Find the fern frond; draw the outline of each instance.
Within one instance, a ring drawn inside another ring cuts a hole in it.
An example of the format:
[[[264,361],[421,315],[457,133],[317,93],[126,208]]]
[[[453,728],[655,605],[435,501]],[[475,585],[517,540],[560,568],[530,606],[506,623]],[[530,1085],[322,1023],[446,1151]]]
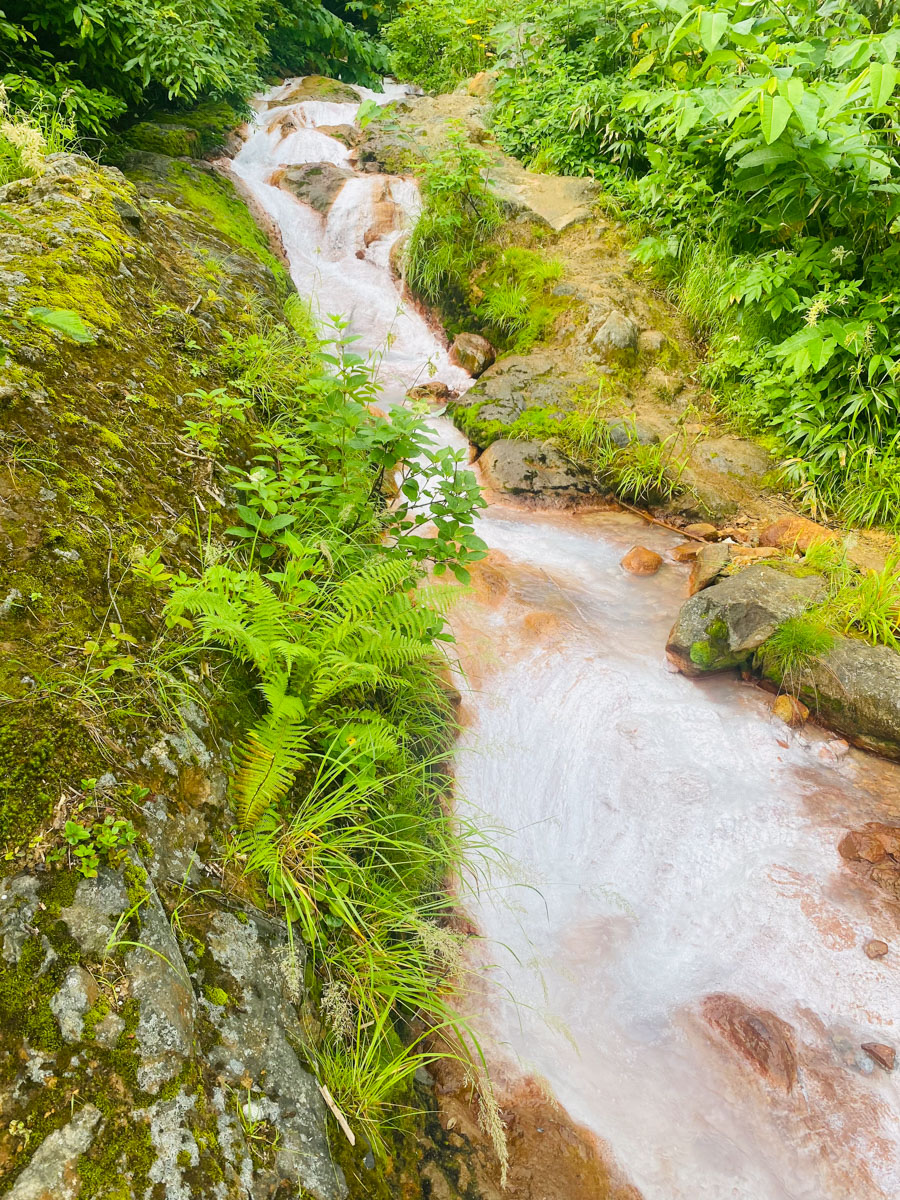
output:
[[[251,827],[289,792],[298,771],[304,766],[311,731],[301,707],[294,697],[287,697],[278,708],[269,713],[250,730],[235,756],[237,766],[232,787],[239,824],[245,828]]]

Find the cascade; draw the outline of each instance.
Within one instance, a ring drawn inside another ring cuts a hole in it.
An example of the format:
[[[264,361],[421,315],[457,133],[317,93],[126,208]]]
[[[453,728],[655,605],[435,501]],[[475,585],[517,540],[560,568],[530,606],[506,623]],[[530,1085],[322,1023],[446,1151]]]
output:
[[[464,729],[457,755],[458,805],[501,828],[511,871],[478,894],[469,912],[485,939],[471,954],[489,982],[470,1002],[501,1089],[527,1077],[540,1078],[573,1119],[591,1131],[646,1200],[885,1200],[900,1195],[900,1077],[881,1070],[860,1047],[865,1042],[897,1043],[900,1014],[900,952],[872,961],[862,951],[868,938],[896,941],[896,912],[881,906],[843,869],[835,846],[848,825],[900,816],[900,768],[853,750],[814,726],[795,731],[773,720],[761,692],[728,676],[693,682],[667,670],[662,649],[685,587],[681,569],[669,563],[652,580],[626,576],[617,564],[635,540],[664,554],[678,537],[623,513],[547,514],[492,505],[478,522],[503,586],[478,586],[454,617],[461,661]],[[415,216],[418,200],[412,181],[354,172],[324,218],[276,183],[279,169],[308,162],[350,167],[350,151],[317,127],[353,122],[357,105],[311,101],[280,104],[280,87],[260,99],[255,125],[232,167],[280,231],[295,283],[322,316],[343,315],[363,352],[376,353],[389,399],[434,376],[458,391],[469,385],[425,320],[401,295],[390,271],[390,249]],[[465,444],[448,420],[435,417],[434,435],[446,444]],[[384,94],[358,91],[378,103],[406,93],[391,83]]]

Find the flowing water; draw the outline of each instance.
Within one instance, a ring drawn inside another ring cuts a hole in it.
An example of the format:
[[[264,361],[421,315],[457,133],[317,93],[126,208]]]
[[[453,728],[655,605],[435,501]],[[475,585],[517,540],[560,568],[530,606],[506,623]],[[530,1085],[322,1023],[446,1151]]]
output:
[[[470,1001],[498,1076],[511,1085],[528,1076],[542,1080],[566,1111],[600,1140],[607,1155],[647,1200],[893,1200],[900,1195],[900,1076],[882,1071],[860,1047],[863,1042],[898,1043],[900,950],[896,912],[844,866],[835,848],[845,829],[873,819],[900,823],[900,768],[854,751],[817,728],[795,732],[772,719],[765,695],[729,675],[698,682],[669,671],[662,648],[685,589],[685,569],[668,563],[651,579],[626,576],[618,561],[636,541],[664,554],[678,536],[620,513],[542,514],[493,505],[478,522],[491,553],[455,621],[462,665],[464,731],[457,757],[458,805],[507,830],[500,841],[513,866],[482,892],[469,912],[485,939],[472,959],[486,980]],[[366,351],[386,350],[380,369],[389,393],[425,379],[431,370],[456,389],[467,385],[422,316],[402,301],[388,266],[391,246],[415,211],[417,196],[410,181],[360,174],[347,183],[326,220],[270,181],[281,166],[305,162],[349,163],[347,148],[315,127],[353,121],[355,105],[312,102],[279,107],[277,88],[260,103],[258,119],[233,168],[279,228],[299,291],[315,297],[322,314],[343,313]],[[395,227],[373,237],[373,211],[388,196],[397,209]],[[887,958],[872,961],[862,951],[870,937],[892,944]],[[439,440],[462,446],[461,436],[440,417],[432,422]]]

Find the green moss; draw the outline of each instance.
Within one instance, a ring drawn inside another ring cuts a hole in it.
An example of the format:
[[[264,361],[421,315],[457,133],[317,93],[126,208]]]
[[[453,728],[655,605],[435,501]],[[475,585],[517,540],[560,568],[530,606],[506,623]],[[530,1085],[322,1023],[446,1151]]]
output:
[[[709,641],[704,640],[695,642],[690,646],[690,658],[692,663],[704,669],[708,669],[713,664],[715,657],[715,653]]]
[[[223,988],[206,986],[204,989],[204,995],[209,1002],[220,1007],[225,1007],[229,1002],[229,995]]]

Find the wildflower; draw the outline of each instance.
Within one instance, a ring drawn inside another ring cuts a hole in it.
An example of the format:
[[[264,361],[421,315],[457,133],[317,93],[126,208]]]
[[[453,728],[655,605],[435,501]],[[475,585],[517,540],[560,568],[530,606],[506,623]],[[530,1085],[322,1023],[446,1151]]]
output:
[[[827,311],[828,305],[827,298],[823,295],[819,295],[811,303],[806,313],[805,322],[806,326],[815,326],[818,322],[819,317]]]
[[[0,124],[0,135],[10,143],[16,151],[23,170],[30,175],[37,175],[42,167],[46,146],[40,127],[25,120],[2,120]]]
[[[839,264],[843,264],[846,258],[850,256],[852,252],[843,246],[839,245],[832,248],[831,255],[832,260],[837,262]]]

